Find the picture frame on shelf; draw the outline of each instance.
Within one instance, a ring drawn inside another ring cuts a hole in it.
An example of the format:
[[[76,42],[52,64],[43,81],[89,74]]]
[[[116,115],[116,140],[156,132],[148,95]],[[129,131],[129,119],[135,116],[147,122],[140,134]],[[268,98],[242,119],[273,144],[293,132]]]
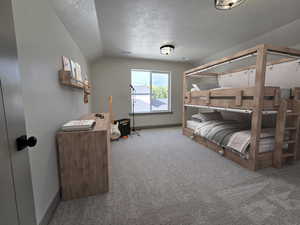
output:
[[[81,67],[77,62],[76,65],[76,80],[80,82],[83,82],[82,74]]]
[[[76,63],[72,60],[70,60],[71,64],[71,78],[75,80],[76,80]]]
[[[71,71],[71,63],[69,58],[65,56],[62,56],[63,70],[69,72]]]

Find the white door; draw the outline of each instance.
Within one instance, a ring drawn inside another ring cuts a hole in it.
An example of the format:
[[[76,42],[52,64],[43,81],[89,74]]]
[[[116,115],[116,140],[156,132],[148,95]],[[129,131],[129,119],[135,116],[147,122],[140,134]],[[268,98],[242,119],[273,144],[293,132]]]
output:
[[[15,31],[13,17],[12,0],[0,0],[0,79],[1,83],[0,88],[0,225],[36,225],[32,185],[28,152],[28,148],[25,146],[22,151],[18,151],[16,141],[18,137],[26,135],[26,131],[21,88],[21,81],[19,72]]]
[[[0,206],[0,219],[1,217],[0,224],[19,225],[19,220],[17,210],[15,191],[13,178],[13,174],[8,142],[7,136],[5,115],[3,106],[3,102],[2,87],[0,93],[0,147],[1,145],[0,154],[0,197],[1,201]],[[1,88],[1,82],[0,85]]]

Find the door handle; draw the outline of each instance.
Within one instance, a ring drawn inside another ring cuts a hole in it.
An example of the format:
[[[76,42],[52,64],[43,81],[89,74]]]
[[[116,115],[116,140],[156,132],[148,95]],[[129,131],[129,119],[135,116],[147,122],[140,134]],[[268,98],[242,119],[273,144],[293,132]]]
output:
[[[17,151],[21,151],[25,149],[27,147],[34,147],[37,143],[37,138],[33,136],[32,136],[28,138],[27,139],[27,135],[23,135],[21,136],[16,139]]]

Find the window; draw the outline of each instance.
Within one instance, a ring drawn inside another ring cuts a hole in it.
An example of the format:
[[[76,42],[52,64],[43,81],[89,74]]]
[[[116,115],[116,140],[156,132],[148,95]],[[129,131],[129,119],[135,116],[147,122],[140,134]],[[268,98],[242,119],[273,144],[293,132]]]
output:
[[[131,100],[134,105],[134,109],[132,103],[132,112],[139,113],[162,112],[166,112],[170,111],[170,73],[168,72],[149,71],[143,70],[131,70],[131,83],[135,90],[136,91],[132,91]]]

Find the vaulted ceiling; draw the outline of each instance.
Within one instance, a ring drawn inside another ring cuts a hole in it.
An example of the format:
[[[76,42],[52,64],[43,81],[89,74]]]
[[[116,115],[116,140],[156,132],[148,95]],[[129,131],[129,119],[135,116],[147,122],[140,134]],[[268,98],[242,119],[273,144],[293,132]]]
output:
[[[300,18],[300,0],[248,0],[241,6],[229,11],[219,11],[215,9],[213,0],[94,0],[52,0],[60,17],[75,40],[89,58],[94,59],[100,55],[109,56],[120,56],[179,61],[187,60],[192,62],[196,62],[222,51],[247,42],[292,22]],[[158,48],[165,43],[173,43],[176,47],[174,56],[161,56]],[[300,37],[296,34],[295,41]]]
[[[73,39],[81,49],[82,52],[90,62],[103,55],[102,44],[98,22],[97,13],[96,14],[95,4],[94,0],[50,0],[58,16],[67,29],[71,35]]]

